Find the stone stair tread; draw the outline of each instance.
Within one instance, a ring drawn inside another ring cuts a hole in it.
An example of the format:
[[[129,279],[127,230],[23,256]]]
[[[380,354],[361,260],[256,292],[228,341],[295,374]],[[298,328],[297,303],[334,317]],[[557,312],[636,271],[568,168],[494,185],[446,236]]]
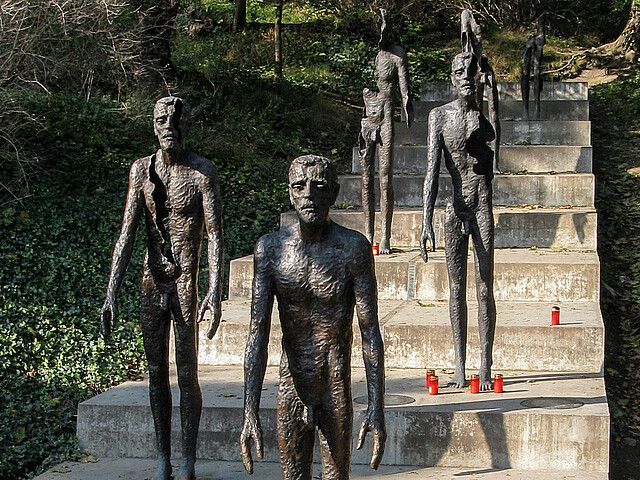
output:
[[[386,417],[388,437],[385,459],[386,464],[487,468],[510,468],[606,471],[608,467],[609,416],[602,374],[569,374],[504,371],[505,394],[488,392],[472,396],[467,389],[443,388],[438,396],[430,396],[424,388],[424,370],[386,368]],[[96,456],[153,457],[155,451],[149,407],[147,380],[127,382],[80,404],[78,414],[78,435],[81,447]],[[238,444],[243,406],[243,368],[239,366],[202,367],[199,374],[204,406],[199,438],[198,457],[216,460],[234,460],[238,458]],[[262,392],[261,415],[265,438],[265,460],[277,461],[274,423],[278,380],[278,367],[268,367]],[[364,368],[352,368],[354,430],[358,427],[366,408],[366,386]],[[521,402],[541,399],[560,399],[583,405],[576,408],[533,408]],[[174,454],[179,452],[178,390],[175,373],[172,369]],[[369,461],[371,442],[369,437],[363,451],[354,451],[353,463],[363,464]],[[440,383],[446,384],[448,374],[439,370]],[[399,405],[398,399],[412,402]]]
[[[351,480],[367,479],[372,480],[394,479],[403,480],[429,480],[436,478],[443,480],[457,480],[462,477],[483,480],[605,480],[608,476],[602,472],[579,472],[533,471],[509,469],[479,469],[435,467],[410,467],[381,465],[376,472],[365,465],[353,465],[351,471]],[[104,457],[93,463],[68,461],[53,467],[33,480],[112,480],[116,478],[126,480],[148,480],[155,472],[156,460],[135,458],[114,458]],[[248,478],[256,478],[262,480],[281,480],[282,476],[279,464],[274,462],[256,461],[254,465],[254,477],[248,477],[241,462],[227,462],[207,460],[198,460],[196,467],[197,480],[244,480]],[[172,463],[175,471],[179,466],[179,460],[175,458]],[[318,473],[320,467],[316,464],[313,471]]]

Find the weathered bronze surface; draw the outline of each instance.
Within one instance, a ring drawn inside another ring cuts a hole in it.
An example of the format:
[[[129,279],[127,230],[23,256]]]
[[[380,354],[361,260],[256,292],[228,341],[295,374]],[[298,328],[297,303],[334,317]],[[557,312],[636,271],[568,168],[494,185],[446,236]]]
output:
[[[368,407],[360,428],[357,448],[361,449],[367,430],[373,434],[374,446],[370,467],[377,469],[383,454],[386,437],[384,414],[384,373],[383,346],[378,324],[376,281],[370,244],[363,235],[335,224],[328,217],[329,208],[335,202],[339,189],[335,166],[323,157],[308,155],[293,160],[289,173],[290,198],[298,216],[298,224],[264,236],[256,244],[254,255],[254,272],[250,330],[245,356],[245,391],[244,422],[240,440],[243,462],[248,474],[253,472],[251,441],[255,443],[258,459],[263,457],[262,432],[258,414],[262,387],[267,361],[267,351],[273,302],[277,299],[282,332],[283,353],[281,358],[277,422],[280,461],[284,479],[311,480],[315,430],[317,426],[322,458],[322,479],[327,480],[349,479],[350,468],[352,420],[353,415],[350,381],[353,310],[355,306],[361,332],[368,389]]]
[[[467,255],[470,236],[474,247],[476,288],[478,304],[478,319],[481,351],[480,390],[492,389],[491,371],[496,312],[493,289],[494,241],[494,224],[492,210],[493,153],[489,145],[495,138],[495,133],[490,123],[481,112],[477,103],[475,80],[477,72],[477,57],[469,51],[456,55],[452,63],[452,82],[458,94],[457,99],[430,112],[428,123],[428,161],[423,193],[424,210],[421,249],[423,261],[428,262],[428,241],[435,252],[435,237],[433,227],[433,213],[437,195],[441,154],[444,154],[445,164],[452,178],[453,191],[452,198],[447,201],[444,227],[446,260],[449,280],[450,298],[449,303],[455,354],[455,373],[450,385],[462,388],[465,384],[465,371],[467,328],[466,284],[467,270]]]
[[[365,108],[359,138],[359,160],[362,178],[362,202],[365,219],[365,234],[371,244],[374,240],[375,199],[374,180],[376,146],[378,151],[380,183],[380,207],[383,224],[379,250],[379,254],[387,254],[391,252],[390,242],[394,200],[393,182],[394,110],[394,91],[397,84],[399,86],[402,100],[402,108],[407,126],[409,128],[413,120],[413,106],[410,98],[408,64],[405,50],[392,40],[387,10],[381,9],[382,22],[378,53],[375,60],[375,78],[378,89],[377,93],[365,88],[363,94]]]
[[[170,461],[171,410],[172,403],[170,386],[168,353],[170,320],[173,319],[182,429],[182,461],[177,478],[181,480],[195,479],[196,443],[202,404],[201,394],[197,376],[198,323],[202,322],[206,311],[210,309],[211,317],[207,335],[213,338],[221,318],[222,240],[221,199],[217,173],[210,161],[186,149],[184,140],[190,126],[190,108],[181,98],[165,97],[157,102],[154,109],[154,130],[161,147],[155,154],[137,160],[132,164],[121,232],[114,249],[109,284],[101,316],[103,335],[109,337],[118,312],[118,295],[131,255],[140,219],[144,216],[147,235],[147,244],[142,281],[141,318],[144,346],[149,366],[149,392],[158,448],[158,468],[153,480],[168,480],[172,472]],[[198,270],[203,230],[206,226],[208,237],[209,290],[198,312]]]
[[[541,75],[541,68],[543,56],[543,49],[546,42],[545,35],[544,16],[540,16],[537,21],[537,33],[528,39],[522,59],[522,67],[521,88],[525,120],[529,120],[529,104],[530,82],[531,59],[533,54],[534,64],[533,80],[534,90],[534,105],[533,120],[540,120],[540,97],[543,86]]]
[[[494,173],[500,173],[499,166],[500,129],[499,112],[499,97],[496,77],[492,68],[487,59],[482,53],[482,40],[481,29],[479,25],[475,20],[470,9],[465,9],[461,14],[461,43],[463,52],[471,52],[475,57],[479,68],[476,74],[476,102],[482,112],[483,109],[485,92],[486,91],[488,118],[495,132],[495,138],[491,143],[491,147],[494,153],[493,168]]]

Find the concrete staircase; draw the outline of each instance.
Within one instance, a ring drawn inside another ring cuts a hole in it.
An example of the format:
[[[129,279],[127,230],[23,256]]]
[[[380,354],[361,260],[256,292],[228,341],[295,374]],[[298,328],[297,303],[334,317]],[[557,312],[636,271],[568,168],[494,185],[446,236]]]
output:
[[[541,121],[522,122],[518,84],[500,84],[502,129],[501,164],[504,173],[494,179],[496,235],[495,288],[498,310],[493,371],[505,375],[505,393],[471,395],[467,390],[441,389],[439,396],[429,396],[424,388],[426,367],[436,368],[442,386],[453,372],[453,350],[448,313],[448,283],[442,247],[442,209],[437,209],[434,222],[439,249],[426,265],[419,257],[418,242],[421,232],[422,182],[426,164],[426,119],[430,109],[453,98],[452,89],[442,84],[426,85],[416,106],[417,120],[409,131],[398,122],[395,169],[396,207],[392,236],[393,255],[376,257],[380,324],[385,346],[388,439],[383,464],[415,472],[415,479],[474,474],[474,478],[608,478],[609,418],[603,375],[604,329],[599,307],[599,260],[595,252],[597,219],[594,207],[594,179],[592,174],[588,93],[585,83],[561,83],[544,85]],[[225,302],[222,325],[212,342],[201,335],[199,355],[204,404],[199,441],[199,457],[216,461],[239,461],[238,440],[242,422],[243,354],[248,331],[253,264],[251,256],[233,260],[230,267],[229,300]],[[79,405],[78,434],[82,445],[96,456],[150,457],[154,456],[153,427],[148,402],[146,381],[126,383]],[[267,375],[261,408],[267,462],[278,462],[274,423],[281,334],[277,309],[274,305]],[[359,175],[342,175],[338,204],[357,208],[332,210],[331,215],[335,222],[362,231]],[[354,319],[353,389],[355,430],[367,403],[358,327]],[[468,369],[479,367],[475,290],[470,264]],[[180,435],[177,385],[174,378],[173,448],[178,455]],[[370,442],[363,451],[354,451],[353,465],[367,464],[371,450]],[[550,327],[551,306],[561,307],[561,326]],[[438,206],[450,192],[450,180],[443,174]],[[294,214],[283,214],[281,224],[295,222]],[[265,478],[279,478],[276,467]]]

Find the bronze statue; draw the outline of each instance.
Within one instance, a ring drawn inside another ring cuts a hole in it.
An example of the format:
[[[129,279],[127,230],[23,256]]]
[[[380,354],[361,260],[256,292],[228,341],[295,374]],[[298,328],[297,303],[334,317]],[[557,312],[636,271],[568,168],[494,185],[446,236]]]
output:
[[[529,103],[531,58],[533,54],[534,62],[533,84],[534,86],[534,107],[533,120],[540,120],[540,97],[543,86],[541,75],[541,67],[543,56],[543,50],[545,43],[545,29],[543,16],[540,16],[537,21],[537,33],[528,39],[522,59],[522,66],[521,89],[524,111],[524,116],[525,120],[529,120]]]
[[[475,82],[477,71],[477,57],[468,51],[456,56],[452,63],[452,82],[458,95],[457,99],[430,112],[428,120],[428,161],[423,193],[424,210],[421,249],[423,261],[428,262],[427,241],[435,252],[435,237],[432,223],[437,194],[441,154],[444,153],[445,165],[451,176],[453,188],[452,198],[447,201],[444,227],[445,233],[445,250],[449,281],[450,297],[449,305],[455,352],[455,373],[450,385],[460,388],[465,385],[465,371],[467,328],[466,284],[468,243],[471,235],[474,248],[476,288],[478,304],[478,319],[481,351],[480,390],[492,389],[491,373],[493,340],[496,320],[496,309],[493,291],[494,229],[492,206],[493,153],[489,145],[495,138],[494,130],[477,105]]]
[[[197,374],[198,323],[202,322],[206,311],[211,310],[211,319],[207,335],[212,338],[221,320],[222,240],[221,199],[217,173],[211,162],[185,148],[185,138],[190,126],[190,108],[181,98],[167,96],[156,103],[153,114],[154,130],[161,147],[155,154],[136,160],[131,167],[128,190],[121,232],[114,249],[109,284],[101,316],[103,335],[109,337],[118,312],[117,297],[132,253],[136,232],[142,216],[146,220],[147,244],[142,281],[141,318],[144,347],[149,366],[149,391],[158,451],[158,465],[154,480],[168,480],[172,473],[170,458],[171,412],[172,407],[168,360],[169,326],[173,319],[182,429],[182,460],[177,480],[195,480],[196,443],[202,406],[202,399]],[[198,312],[198,269],[204,226],[208,234],[209,289]]]
[[[470,9],[465,9],[461,14],[461,43],[463,52],[471,52],[476,58],[477,64],[479,67],[476,77],[476,102],[480,110],[483,111],[485,89],[487,93],[488,118],[495,132],[495,138],[491,143],[491,147],[494,153],[493,169],[494,173],[500,173],[499,166],[500,129],[499,112],[499,96],[496,78],[494,72],[487,59],[482,53],[482,40],[481,29],[479,25],[475,20]]]
[[[351,453],[352,407],[350,379],[353,311],[355,307],[361,331],[368,389],[368,407],[359,431],[357,448],[361,449],[367,431],[372,431],[374,444],[370,468],[377,469],[383,454],[386,437],[384,414],[384,374],[383,345],[378,323],[376,281],[370,244],[363,235],[333,223],[328,216],[330,206],[335,202],[339,189],[336,167],[326,158],[308,155],[294,159],[289,170],[289,194],[299,220],[298,224],[261,237],[255,246],[253,290],[250,331],[245,354],[245,385],[244,420],[240,442],[244,467],[250,475],[253,471],[251,441],[255,443],[258,459],[263,457],[262,432],[258,414],[261,392],[267,361],[267,350],[273,301],[277,299],[282,332],[283,353],[281,359],[277,414],[277,426],[280,461],[284,479],[311,480],[315,430],[317,426],[320,440],[323,480],[344,480],[349,478]]]
[[[403,48],[392,41],[387,10],[381,9],[382,22],[378,53],[375,60],[375,78],[379,93],[373,92],[367,88],[362,91],[365,105],[359,138],[359,160],[362,178],[362,202],[365,219],[365,235],[373,245],[375,216],[375,200],[374,179],[376,146],[378,146],[378,153],[380,184],[380,206],[383,225],[379,250],[379,254],[387,254],[391,252],[390,242],[394,200],[393,182],[394,110],[394,85],[399,85],[402,101],[402,107],[407,127],[413,122],[413,107],[410,97],[407,54]]]

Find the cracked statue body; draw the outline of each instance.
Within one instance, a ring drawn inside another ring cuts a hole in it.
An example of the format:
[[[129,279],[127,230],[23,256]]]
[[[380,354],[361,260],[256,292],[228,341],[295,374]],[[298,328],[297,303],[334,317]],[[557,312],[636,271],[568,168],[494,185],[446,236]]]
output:
[[[335,166],[326,158],[308,155],[293,160],[289,173],[290,198],[298,217],[298,224],[260,238],[255,247],[253,290],[250,331],[245,354],[245,395],[243,428],[240,440],[243,462],[248,474],[253,472],[251,442],[255,443],[258,459],[263,457],[262,433],[258,413],[267,360],[267,351],[273,303],[277,299],[282,335],[283,354],[281,358],[277,413],[277,432],[282,472],[285,480],[311,480],[315,432],[317,426],[322,458],[322,480],[345,480],[349,479],[352,436],[352,406],[350,378],[353,313],[355,309],[360,326],[368,392],[368,407],[360,428],[357,449],[361,448],[367,431],[372,431],[374,444],[370,466],[376,470],[383,455],[386,433],[383,407],[384,385],[383,347],[378,323],[376,281],[370,244],[363,235],[335,224],[328,217],[329,208],[335,201],[339,188]]]
[[[446,168],[451,176],[453,191],[446,204],[444,226],[445,255],[448,272],[450,295],[449,304],[455,355],[455,373],[450,385],[459,388],[465,386],[465,369],[467,334],[467,311],[466,296],[467,256],[470,236],[474,247],[476,288],[481,356],[480,390],[492,389],[491,373],[493,344],[496,319],[496,311],[493,288],[494,248],[494,224],[492,206],[493,152],[489,146],[495,138],[495,133],[490,123],[480,111],[476,100],[475,79],[478,67],[476,58],[470,51],[456,55],[452,63],[452,82],[458,95],[457,99],[430,112],[428,123],[428,149],[427,172],[424,183],[423,198],[424,211],[421,249],[423,260],[428,261],[428,243],[435,252],[435,238],[433,226],[433,213],[437,196],[441,154],[444,154]]]
[[[136,231],[143,216],[146,224],[147,244],[142,278],[141,319],[144,347],[149,366],[149,391],[158,451],[158,467],[153,480],[168,480],[172,474],[170,459],[171,414],[172,404],[169,376],[168,348],[170,323],[173,319],[177,371],[180,390],[180,407],[182,431],[182,462],[176,480],[195,480],[196,443],[202,406],[202,398],[197,376],[198,323],[203,321],[206,311],[210,309],[209,339],[214,335],[221,317],[222,243],[221,199],[217,174],[211,162],[186,149],[183,141],[190,127],[190,113],[188,105],[178,97],[164,97],[157,102],[154,109],[154,130],[161,147],[155,154],[137,160],[132,164],[121,232],[114,249],[108,289],[101,316],[103,334],[108,339],[117,316],[117,296],[132,253]],[[208,235],[209,290],[198,312],[198,269],[204,227]]]

